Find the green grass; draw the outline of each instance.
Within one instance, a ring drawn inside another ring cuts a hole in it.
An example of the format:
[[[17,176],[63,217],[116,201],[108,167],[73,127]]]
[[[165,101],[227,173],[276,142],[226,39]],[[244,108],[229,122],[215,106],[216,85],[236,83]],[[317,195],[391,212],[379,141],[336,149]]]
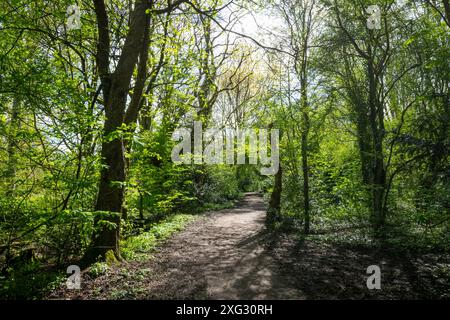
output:
[[[142,261],[148,259],[148,254],[154,250],[161,242],[167,239],[176,232],[184,229],[188,223],[194,220],[197,216],[186,214],[176,214],[166,218],[150,227],[150,230],[139,235],[130,237],[121,241],[121,256],[127,260]]]

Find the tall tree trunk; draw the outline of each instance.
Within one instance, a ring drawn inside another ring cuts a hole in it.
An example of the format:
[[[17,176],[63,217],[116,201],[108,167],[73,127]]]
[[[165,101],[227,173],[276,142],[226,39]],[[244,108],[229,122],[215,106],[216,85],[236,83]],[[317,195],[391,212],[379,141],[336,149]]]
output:
[[[363,162],[363,181],[369,181],[371,210],[371,217],[374,225],[377,230],[384,225],[386,213],[385,206],[385,201],[387,185],[386,180],[386,167],[384,160],[383,142],[385,133],[384,122],[384,110],[383,99],[380,98],[380,84],[388,62],[390,44],[386,42],[386,48],[380,57],[378,53],[379,39],[375,39],[371,29],[366,40],[366,50],[363,50],[358,44],[356,40],[344,26],[341,19],[340,13],[336,6],[336,16],[339,27],[346,35],[348,39],[360,58],[366,60],[366,69],[368,97],[367,105],[368,111],[367,132],[363,114],[358,109],[358,132],[360,135],[359,139],[363,139],[366,132],[369,133],[370,138],[367,143],[360,143],[360,148],[361,158]],[[361,94],[356,94],[357,99],[351,99],[357,102],[354,106],[364,105],[357,101],[364,101],[360,98]],[[364,149],[370,144],[370,157],[368,160]],[[368,162],[370,166],[370,172],[364,168]],[[378,55],[379,61],[375,61]],[[375,43],[378,47],[373,47]]]
[[[306,127],[302,131],[301,147],[302,161],[303,185],[304,214],[304,233],[307,234],[310,232],[310,208],[309,185],[309,175],[308,152],[308,145],[309,117],[306,109],[303,113],[304,122]]]
[[[124,147],[121,139],[116,139],[112,141],[102,143],[102,148],[103,168],[101,172],[99,191],[95,208],[96,211],[102,211],[95,218],[94,224],[97,229],[94,234],[90,259],[96,259],[100,256],[103,259],[108,251],[112,250],[117,259],[121,260],[119,244],[120,234],[120,222],[124,195],[125,167]],[[99,223],[104,220],[115,225],[115,226]]]
[[[383,143],[384,129],[384,116],[383,107],[380,103],[377,97],[377,79],[372,58],[368,60],[369,99],[369,119],[373,141],[373,154],[372,158],[373,168],[372,195],[372,212],[374,224],[377,229],[383,226],[385,222],[384,200],[386,185],[386,173],[384,161]],[[369,56],[371,56],[371,49],[369,46]]]
[[[308,87],[308,37],[305,37],[303,44],[302,56],[299,75],[300,76],[301,96],[302,129],[301,140],[302,169],[303,179],[304,222],[304,233],[307,234],[310,232],[310,201],[309,178],[309,167],[308,158],[310,121],[309,116]]]
[[[102,0],[94,0],[99,36],[97,52],[97,64],[102,82],[105,108],[104,138],[102,144],[102,156],[103,166],[101,172],[99,188],[95,209],[98,213],[94,221],[94,228],[93,241],[84,258],[84,262],[89,263],[99,258],[105,259],[108,252],[112,251],[116,259],[121,260],[119,243],[120,235],[120,221],[123,210],[124,188],[126,176],[125,148],[123,139],[114,133],[124,124],[128,124],[125,118],[132,119],[128,122],[136,121],[137,111],[133,109],[126,110],[127,98],[134,69],[138,61],[139,54],[142,52],[145,35],[148,30],[149,16],[145,13],[151,3],[144,0],[137,0],[133,11],[130,15],[130,26],[116,69],[113,74],[109,74],[109,56],[110,48],[108,24],[108,18],[105,5]],[[133,108],[139,107],[139,102],[129,105]]]
[[[282,171],[281,160],[280,162],[279,169],[277,173],[275,174],[274,179],[274,186],[270,197],[268,214],[267,219],[267,223],[270,225],[279,220],[280,218],[281,203],[282,183]]]

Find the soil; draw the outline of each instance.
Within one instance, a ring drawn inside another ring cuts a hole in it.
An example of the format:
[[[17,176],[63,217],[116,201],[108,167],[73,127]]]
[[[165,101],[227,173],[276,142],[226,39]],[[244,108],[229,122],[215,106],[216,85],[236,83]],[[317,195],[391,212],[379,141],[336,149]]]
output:
[[[450,284],[448,275],[436,273],[450,270],[450,259],[448,255],[424,255],[412,257],[374,248],[340,246],[336,244],[308,240],[300,241],[295,234],[273,234],[265,228],[266,213],[262,197],[254,193],[248,193],[236,207],[206,214],[197,219],[162,245],[145,262],[130,262],[114,267],[105,275],[92,279],[84,272],[81,290],[58,289],[50,295],[50,299],[401,299],[450,298]],[[366,283],[368,275],[366,271],[369,265],[379,265],[381,270],[381,290],[368,290]]]

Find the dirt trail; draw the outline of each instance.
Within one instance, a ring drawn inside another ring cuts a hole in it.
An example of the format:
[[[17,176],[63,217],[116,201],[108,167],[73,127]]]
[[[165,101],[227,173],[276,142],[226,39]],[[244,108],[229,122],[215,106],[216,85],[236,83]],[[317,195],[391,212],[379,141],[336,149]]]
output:
[[[237,208],[226,210],[211,214],[189,227],[183,232],[173,237],[155,258],[158,263],[158,271],[160,282],[153,289],[149,296],[171,298],[175,297],[186,298],[235,299],[297,299],[302,298],[302,294],[293,287],[293,281],[279,269],[276,262],[268,251],[266,244],[268,234],[265,229],[265,209],[261,197],[255,194],[247,194],[243,200]]]
[[[299,241],[295,235],[270,234],[265,228],[265,210],[262,198],[259,194],[248,193],[236,208],[209,213],[197,219],[162,245],[149,261],[127,263],[111,270],[107,274],[91,280],[83,274],[82,290],[57,290],[49,298],[82,299],[406,299],[450,297],[449,278],[443,279],[431,274],[432,267],[437,265],[450,266],[450,256],[432,255],[409,259],[386,251],[365,247],[349,247],[314,241]],[[366,286],[366,267],[374,264],[380,266],[382,271],[382,290],[368,290]]]
[[[277,263],[268,251],[267,245],[268,234],[265,229],[265,211],[262,196],[252,193],[247,193],[242,201],[234,208],[209,213],[197,219],[162,245],[148,262],[133,262],[112,270],[107,274],[92,280],[84,273],[81,290],[57,290],[49,298],[82,299],[222,299],[303,299],[302,293],[293,287],[294,281],[278,267]]]

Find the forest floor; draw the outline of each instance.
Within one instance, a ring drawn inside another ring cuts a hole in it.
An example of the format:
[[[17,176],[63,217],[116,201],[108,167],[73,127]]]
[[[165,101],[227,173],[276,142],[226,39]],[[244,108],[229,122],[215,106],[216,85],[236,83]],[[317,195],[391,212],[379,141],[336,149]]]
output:
[[[270,233],[265,227],[265,208],[261,195],[250,193],[234,208],[207,213],[194,220],[182,231],[176,234],[164,243],[146,261],[123,263],[112,268],[106,273],[94,279],[83,273],[81,290],[58,289],[50,295],[50,299],[397,299],[450,298],[449,272],[450,260],[448,255],[436,254],[408,255],[395,253],[388,250],[357,246],[340,245],[321,241],[300,240],[295,234]],[[369,290],[366,285],[367,275],[366,270],[369,265],[379,265],[381,269],[381,290]]]

